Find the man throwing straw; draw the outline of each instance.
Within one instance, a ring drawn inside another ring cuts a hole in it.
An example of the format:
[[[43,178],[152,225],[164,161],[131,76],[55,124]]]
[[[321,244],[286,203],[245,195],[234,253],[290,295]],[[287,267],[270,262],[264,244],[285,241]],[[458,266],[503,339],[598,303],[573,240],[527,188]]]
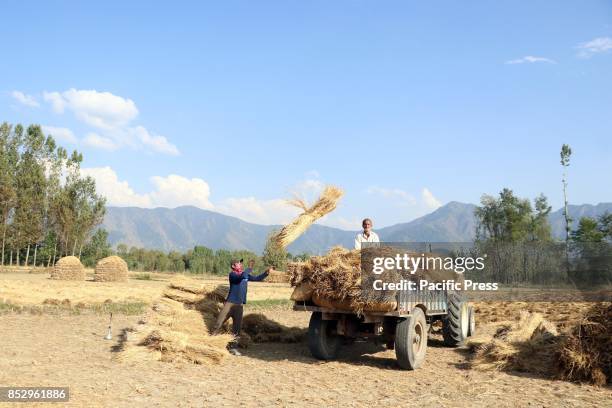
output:
[[[262,281],[268,276],[270,268],[261,274],[255,276],[251,275],[253,271],[254,260],[249,261],[248,268],[243,271],[243,259],[233,259],[231,262],[231,271],[229,275],[230,290],[227,298],[214,326],[213,332],[218,333],[224,323],[231,317],[232,319],[232,332],[237,338],[240,334],[243,312],[243,305],[246,304],[247,299],[248,281]],[[235,348],[235,343],[230,345],[230,353],[237,355],[241,355]]]

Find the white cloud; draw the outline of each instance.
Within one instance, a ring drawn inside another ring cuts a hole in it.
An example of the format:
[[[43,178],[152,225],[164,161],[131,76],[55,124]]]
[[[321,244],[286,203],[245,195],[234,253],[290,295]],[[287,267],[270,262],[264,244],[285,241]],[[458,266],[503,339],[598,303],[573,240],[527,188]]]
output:
[[[133,120],[138,116],[139,112],[134,102],[130,99],[115,95],[109,92],[99,92],[95,90],[78,90],[73,88],[63,92],[44,92],[43,97],[51,106],[54,112],[62,114],[67,110],[71,111],[78,120],[95,129],[95,132],[91,132],[83,139],[84,145],[105,150],[114,150],[126,146],[136,150],[144,150],[176,156],[180,154],[178,148],[165,137],[148,131],[145,127],[138,125],[132,125]]]
[[[176,156],[180,154],[178,148],[174,145],[169,142],[164,136],[156,135],[151,134],[147,129],[141,126],[137,126],[129,129],[129,133],[135,137],[138,141],[152,150],[156,152],[172,155]]]
[[[81,173],[86,176],[91,176],[96,182],[97,191],[107,198],[108,205],[117,206],[136,206],[145,208],[164,207],[172,208],[185,205],[190,205],[211,210],[213,206],[209,200],[210,190],[208,183],[198,178],[189,179],[178,175],[169,175],[165,177],[155,176],[150,179],[154,188],[149,192],[142,194],[136,193],[129,185],[127,181],[121,181],[115,171],[108,166],[97,168],[81,168]]]
[[[150,196],[137,194],[129,185],[127,181],[120,181],[115,171],[109,167],[103,167],[99,168],[81,168],[81,174],[92,177],[96,182],[96,188],[98,193],[106,197],[108,205],[119,206],[135,206],[147,208],[153,207]]]
[[[254,197],[245,197],[241,198],[229,198],[222,201],[215,209],[222,213],[236,217],[249,222],[261,224],[284,224],[293,219],[296,215],[300,213],[299,209],[288,204],[286,200],[282,199],[259,200]]]
[[[26,94],[20,91],[15,90],[11,92],[11,96],[17,101],[22,104],[29,107],[38,107],[39,103],[34,96]]]
[[[118,145],[112,139],[105,137],[93,132],[89,132],[85,137],[82,142],[87,146],[103,150],[109,151],[113,151],[117,149]]]
[[[60,114],[64,113],[65,106],[66,104],[62,95],[58,92],[43,92],[43,98],[46,102],[50,103],[54,112]]]
[[[416,205],[416,199],[412,195],[405,191],[397,188],[381,188],[383,187],[372,186],[365,191],[369,194],[381,196],[386,199],[393,200],[398,204],[403,205]]]
[[[595,54],[603,53],[612,50],[612,38],[608,37],[599,37],[587,42],[581,44],[576,47],[579,51],[578,56],[581,57],[586,58],[590,57]]]
[[[425,188],[423,188],[422,193],[422,199],[425,205],[428,209],[436,209],[440,207],[441,207],[442,203],[435,197],[429,189]]]
[[[553,60],[548,58],[543,57],[531,56],[524,56],[524,57],[507,61],[504,63],[509,64],[513,64],[534,63],[549,63],[553,64],[557,63]]]
[[[45,100],[50,102],[57,113],[63,113],[66,108],[72,111],[78,119],[91,126],[102,129],[112,129],[124,126],[134,119],[138,114],[138,109],[133,101],[113,94],[109,92],[99,92],[95,90],[77,90],[73,88],[61,93],[57,92],[44,93]]]
[[[42,128],[45,134],[53,136],[56,140],[67,143],[76,144],[78,141],[76,137],[73,132],[69,129],[64,127],[59,127],[43,125]]]
[[[193,178],[189,179],[178,175],[170,175],[166,177],[155,176],[150,179],[155,187],[155,190],[148,194],[154,206],[168,207],[171,208],[184,205],[192,205],[200,208],[211,209],[214,207],[209,200],[210,196],[210,189],[208,183],[199,178]]]

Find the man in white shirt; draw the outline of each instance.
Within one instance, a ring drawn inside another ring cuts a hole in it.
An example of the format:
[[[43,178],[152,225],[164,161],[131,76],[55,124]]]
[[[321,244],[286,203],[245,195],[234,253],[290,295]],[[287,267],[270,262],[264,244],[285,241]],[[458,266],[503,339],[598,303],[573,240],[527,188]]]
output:
[[[376,243],[380,242],[378,235],[374,232],[372,230],[373,223],[372,223],[371,219],[367,218],[362,221],[363,231],[358,234],[355,239],[355,249],[360,251],[364,242]]]

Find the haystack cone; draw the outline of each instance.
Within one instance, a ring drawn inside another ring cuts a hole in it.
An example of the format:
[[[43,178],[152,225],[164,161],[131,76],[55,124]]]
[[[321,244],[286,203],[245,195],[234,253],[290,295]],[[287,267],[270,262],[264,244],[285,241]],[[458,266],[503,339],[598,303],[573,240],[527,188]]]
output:
[[[126,282],[128,279],[128,267],[126,262],[118,256],[109,256],[98,261],[95,268],[94,281],[105,282]]]
[[[76,280],[81,281],[85,280],[85,273],[84,268],[82,264],[78,258],[74,256],[68,256],[64,257],[57,261],[51,273],[51,279],[62,280]]]

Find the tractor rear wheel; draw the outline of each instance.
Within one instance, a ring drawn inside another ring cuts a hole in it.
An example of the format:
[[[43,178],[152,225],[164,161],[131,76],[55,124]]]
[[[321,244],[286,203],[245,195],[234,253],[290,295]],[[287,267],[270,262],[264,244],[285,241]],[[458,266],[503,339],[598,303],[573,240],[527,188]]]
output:
[[[395,345],[396,357],[400,368],[413,370],[419,368],[425,360],[427,345],[428,328],[424,313],[420,308],[415,308],[409,317],[398,321],[396,328],[395,339]]]
[[[462,344],[467,339],[469,331],[469,312],[467,302],[463,296],[453,292],[448,294],[447,302],[448,310],[447,314],[442,320],[443,324],[443,328],[442,332],[445,346],[455,347]]]
[[[469,317],[468,336],[469,337],[470,337],[474,335],[476,331],[475,314],[474,308],[471,304],[468,308]]]
[[[336,332],[336,321],[330,320],[323,320],[321,312],[313,312],[310,319],[308,334],[308,346],[311,353],[314,357],[320,360],[331,360],[336,357],[341,343],[341,337]]]

